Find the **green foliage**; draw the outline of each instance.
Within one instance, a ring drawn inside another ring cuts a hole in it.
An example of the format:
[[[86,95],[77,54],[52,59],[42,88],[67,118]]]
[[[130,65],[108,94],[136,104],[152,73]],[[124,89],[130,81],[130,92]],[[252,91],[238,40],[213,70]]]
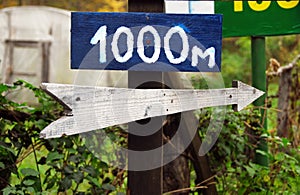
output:
[[[43,194],[65,192],[68,194],[102,194],[119,191],[124,181],[125,176],[124,172],[119,173],[119,170],[112,168],[95,156],[85,145],[83,138],[79,136],[70,136],[57,139],[45,140],[39,138],[39,133],[46,125],[60,117],[63,113],[62,107],[55,101],[41,90],[24,81],[18,81],[11,85],[0,84],[0,112],[1,116],[0,123],[1,130],[0,145],[0,182],[2,191],[4,195],[13,194]],[[5,98],[8,93],[21,88],[26,88],[32,91],[40,103],[36,106],[29,106],[24,103],[20,104]],[[35,165],[31,167],[24,167],[20,164],[33,156]],[[14,182],[10,182],[11,175],[15,177]],[[36,155],[39,151],[42,155]]]
[[[243,37],[241,38],[228,38],[223,40],[223,44],[224,48],[222,50],[222,75],[224,80],[225,86],[230,87],[231,85],[232,80],[238,80],[242,81],[246,83],[250,83],[251,81],[251,41],[249,37]]]
[[[222,59],[222,74],[226,86],[231,86],[231,80],[238,80],[242,81],[246,83],[251,83],[251,41],[250,37],[242,37],[240,38],[226,38],[223,40]],[[266,38],[266,58],[267,60],[266,65],[268,66],[270,58],[275,58],[282,66],[286,65],[292,61],[295,56],[299,54],[300,46],[300,35],[291,35],[287,36],[275,36]]]
[[[21,191],[24,194],[34,191],[41,191],[40,175],[38,171],[31,169],[27,169],[17,170],[17,164],[27,157],[30,153],[34,153],[34,157],[36,158],[36,149],[40,147],[44,142],[43,140],[39,140],[38,135],[39,131],[47,124],[55,119],[62,109],[44,93],[39,89],[24,81],[20,80],[11,85],[0,84],[0,110],[1,114],[0,125],[1,129],[0,144],[0,150],[1,154],[0,159],[3,168],[0,170],[1,176],[0,189],[1,189],[8,185],[9,178],[12,173],[16,175],[19,179],[19,184],[13,187],[8,187],[3,191],[7,194],[11,193],[13,194],[20,193],[17,191]],[[24,103],[21,104],[11,101],[5,97],[14,90],[17,90],[22,87],[24,87],[32,91],[39,101],[40,105],[35,108],[29,106]],[[47,111],[52,110],[52,113]]]
[[[15,194],[55,194],[59,193],[74,194],[121,194],[125,192],[126,186],[126,172],[109,166],[104,159],[119,158],[111,153],[111,146],[103,140],[100,144],[96,137],[68,136],[57,139],[44,140],[39,138],[39,132],[48,124],[63,115],[63,108],[41,90],[24,81],[19,81],[11,85],[0,84],[0,112],[1,116],[0,123],[1,130],[0,143],[0,186],[4,195]],[[227,111],[221,133],[217,142],[209,153],[210,166],[217,175],[217,187],[220,194],[255,194],[259,193],[268,194],[294,194],[299,193],[300,177],[300,148],[291,143],[288,139],[275,137],[266,133],[260,125],[260,112],[252,107],[241,112]],[[10,92],[24,87],[30,89],[35,95],[39,101],[39,106],[29,106],[23,103],[19,104],[6,98]],[[94,136],[103,131],[109,139],[121,146],[126,146],[126,134],[116,126],[95,132]],[[203,137],[212,117],[210,109],[206,109],[199,113],[200,124],[199,133]],[[269,166],[265,167],[255,163],[253,159],[256,154],[265,155],[269,158]],[[267,136],[266,140],[270,149],[268,153],[257,149],[262,134]],[[26,161],[30,157],[34,158],[34,166],[22,166],[22,162]],[[200,88],[207,88],[203,81],[196,86]],[[97,152],[99,148],[103,150],[100,157]],[[197,78],[194,78],[194,83],[198,82]],[[14,180],[9,180],[13,176]]]
[[[264,132],[260,125],[260,119],[259,112],[254,109],[249,109],[239,112],[228,111],[226,114],[225,122],[217,142],[209,153],[210,160],[212,169],[217,173],[218,188],[219,194],[258,194],[256,193],[271,194],[294,194],[299,193],[300,179],[300,148],[292,147],[289,140],[267,135],[266,139],[270,149],[268,153],[256,149],[259,142],[259,138]],[[210,122],[211,114],[210,109],[205,112],[201,112],[200,121],[201,126],[200,131],[200,136],[205,137],[205,131]],[[262,166],[254,163],[255,152],[259,154],[268,156],[270,162],[268,167]]]
[[[287,36],[282,36],[268,37],[266,40],[267,49],[266,47],[267,57],[270,58],[274,58],[278,60],[282,66],[286,65],[292,61],[295,56],[299,54],[300,44],[300,36],[298,35],[291,35]]]

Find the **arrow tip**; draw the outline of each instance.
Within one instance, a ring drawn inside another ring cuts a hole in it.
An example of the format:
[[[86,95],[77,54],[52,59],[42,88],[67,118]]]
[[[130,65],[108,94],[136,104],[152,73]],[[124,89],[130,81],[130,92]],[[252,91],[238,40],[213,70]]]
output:
[[[41,131],[39,135],[41,139],[57,138],[61,137],[65,135],[72,135],[77,133],[77,125],[75,120],[74,117],[70,116],[64,116],[51,123]]]
[[[238,89],[238,102],[237,104],[233,106],[233,108],[235,111],[239,111],[243,109],[245,107],[250,104],[257,99],[262,96],[265,92],[262,91],[251,86],[246,84],[239,81],[233,81],[232,83],[232,87],[234,87]]]
[[[49,83],[42,83],[41,85],[40,83],[40,88],[50,96],[64,107],[65,111],[70,112],[72,111],[72,101],[70,101],[71,100],[72,100],[71,96],[67,96],[66,92],[68,89],[73,87],[73,85],[68,85]],[[69,100],[69,101],[66,102],[66,100],[64,101],[61,99],[65,99]],[[63,98],[64,97],[66,98]]]

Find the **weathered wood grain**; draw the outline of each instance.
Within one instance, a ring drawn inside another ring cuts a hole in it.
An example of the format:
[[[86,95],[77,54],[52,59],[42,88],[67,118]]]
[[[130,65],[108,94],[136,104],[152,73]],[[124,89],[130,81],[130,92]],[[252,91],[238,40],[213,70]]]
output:
[[[86,86],[82,86],[59,84],[42,84],[42,88],[59,99],[72,110],[72,116],[65,116],[52,123],[41,132],[41,136],[47,138],[59,137],[65,134],[68,135],[76,134],[103,128],[114,125],[126,123],[147,118],[171,114],[203,108],[224,105],[236,105],[236,110],[240,110],[262,95],[263,92],[250,86],[240,82],[235,82],[235,88],[200,90],[178,89],[132,89]]]

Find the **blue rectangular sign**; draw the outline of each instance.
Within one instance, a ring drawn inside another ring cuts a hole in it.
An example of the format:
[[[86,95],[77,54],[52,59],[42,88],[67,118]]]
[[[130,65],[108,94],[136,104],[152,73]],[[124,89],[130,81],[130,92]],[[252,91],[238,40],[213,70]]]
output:
[[[133,71],[156,71],[169,72],[174,71],[178,72],[182,71],[187,72],[219,72],[221,68],[222,26],[222,16],[213,14],[169,14],[147,13],[104,13],[82,12],[73,12],[71,18],[71,69],[78,69],[124,70]]]

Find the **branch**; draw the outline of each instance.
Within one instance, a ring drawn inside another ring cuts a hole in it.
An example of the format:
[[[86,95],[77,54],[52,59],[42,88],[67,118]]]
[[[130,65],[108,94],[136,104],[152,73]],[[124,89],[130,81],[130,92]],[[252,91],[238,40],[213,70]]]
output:
[[[29,114],[22,112],[14,110],[8,110],[0,109],[0,117],[8,120],[18,122],[27,120],[30,116]]]
[[[296,57],[292,62],[285,66],[279,67],[277,71],[275,72],[268,72],[267,75],[270,76],[278,76],[282,74],[282,72],[286,71],[287,70],[291,69],[295,66],[297,62],[300,58],[300,54],[297,56]]]

